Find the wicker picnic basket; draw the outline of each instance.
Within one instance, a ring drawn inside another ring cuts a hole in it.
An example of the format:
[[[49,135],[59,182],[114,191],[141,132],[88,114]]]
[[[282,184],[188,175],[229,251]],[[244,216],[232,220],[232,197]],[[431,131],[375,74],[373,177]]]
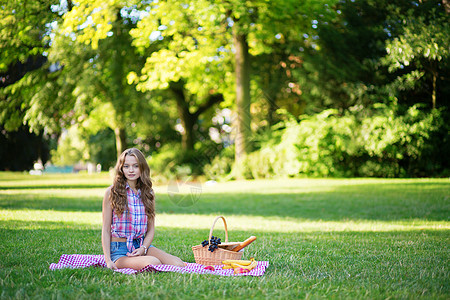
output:
[[[237,260],[241,259],[243,253],[242,250],[237,252],[228,250],[240,244],[240,242],[228,242],[228,233],[226,219],[222,216],[218,216],[214,221],[212,226],[210,230],[209,237],[208,241],[210,242],[215,224],[218,219],[222,219],[224,224],[225,232],[225,243],[220,244],[220,247],[214,250],[214,252],[210,252],[207,246],[203,247],[201,244],[192,247],[193,252],[196,263],[204,265],[221,265],[223,260]]]

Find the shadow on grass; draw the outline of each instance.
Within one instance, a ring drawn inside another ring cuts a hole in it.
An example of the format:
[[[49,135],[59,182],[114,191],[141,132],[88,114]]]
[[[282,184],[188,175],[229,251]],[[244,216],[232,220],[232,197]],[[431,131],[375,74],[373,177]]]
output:
[[[396,220],[424,219],[438,221],[446,221],[450,219],[450,184],[436,183],[429,183],[411,184],[400,183],[396,184],[383,184],[379,185],[371,184],[344,185],[324,187],[322,192],[318,189],[310,191],[291,193],[292,188],[286,188],[286,192],[269,194],[249,192],[241,192],[237,193],[229,192],[222,194],[215,193],[203,194],[197,200],[191,199],[193,205],[189,205],[189,195],[185,196],[185,200],[177,203],[167,194],[160,195],[159,200],[158,211],[168,213],[181,213],[204,214],[219,213],[231,215],[250,215],[287,217],[301,219],[330,221],[351,220],[381,220],[385,221]]]
[[[20,194],[8,195],[4,195],[0,194],[0,209],[15,210],[44,210],[67,211],[92,212],[101,212],[102,208],[102,197],[86,197],[66,196],[62,197],[46,195],[35,195],[24,193],[18,193]]]
[[[279,189],[274,193],[260,191],[256,194],[253,190],[248,192],[204,193],[197,195],[183,194],[181,201],[176,201],[167,193],[158,193],[157,198],[157,213],[198,214],[212,214],[286,217],[305,220],[339,221],[344,220],[370,220],[397,221],[415,219],[420,219],[438,221],[448,221],[450,217],[450,184],[435,182],[406,183],[398,182],[391,184],[352,184],[307,188],[303,191],[299,188],[300,192],[291,192],[296,186]],[[24,193],[10,194],[0,194],[0,209],[32,209],[47,210],[101,212],[102,197],[80,197],[70,195],[62,197],[43,194],[28,194],[25,189]]]

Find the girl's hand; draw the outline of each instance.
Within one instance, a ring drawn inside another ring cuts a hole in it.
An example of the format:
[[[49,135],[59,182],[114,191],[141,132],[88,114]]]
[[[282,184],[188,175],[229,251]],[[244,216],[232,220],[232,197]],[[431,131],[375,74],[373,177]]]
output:
[[[145,251],[146,250],[142,247],[141,247],[137,249],[136,249],[131,253],[127,253],[127,256],[132,257],[136,256],[140,256],[144,255]]]
[[[108,263],[107,261],[107,268],[114,270],[117,270],[118,269],[114,262],[112,262],[111,259]]]

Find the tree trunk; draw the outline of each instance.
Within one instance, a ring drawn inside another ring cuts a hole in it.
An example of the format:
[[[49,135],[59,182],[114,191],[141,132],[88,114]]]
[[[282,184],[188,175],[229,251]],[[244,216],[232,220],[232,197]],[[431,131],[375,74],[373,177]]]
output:
[[[125,128],[121,127],[116,127],[114,130],[115,134],[116,144],[117,157],[120,157],[121,153],[126,150],[126,133]]]
[[[185,152],[194,150],[194,145],[196,140],[195,136],[194,127],[198,120],[201,114],[210,108],[217,103],[223,101],[223,95],[219,94],[211,94],[203,105],[199,106],[195,112],[191,113],[189,106],[189,101],[186,97],[184,90],[184,82],[180,81],[176,82],[171,82],[169,85],[170,89],[175,97],[178,113],[180,117],[181,123],[184,129],[184,133],[182,133],[182,148]]]
[[[194,126],[197,120],[190,114],[186,114],[184,119],[183,117],[182,122],[182,124],[184,128],[185,132],[182,136],[182,149],[186,151],[189,151],[194,150],[194,145],[195,141],[194,134]]]
[[[184,83],[180,81],[178,82],[171,82],[169,86],[175,98],[177,106],[178,114],[180,118],[184,131],[182,134],[182,147],[183,151],[187,151],[194,150],[194,141],[195,143],[194,134],[194,126],[197,120],[197,117],[189,111],[189,105],[184,92]]]
[[[250,67],[248,47],[247,38],[246,34],[241,33],[237,27],[237,23],[235,21],[233,28],[233,40],[235,48],[235,61],[236,83],[236,95],[237,117],[235,121],[236,134],[235,139],[235,161],[238,166],[244,157],[249,153],[249,140],[251,132],[250,97]]]
[[[269,104],[267,122],[268,120],[268,126],[270,127],[274,125],[275,123],[275,117],[274,117],[276,112],[279,107],[276,105],[275,101],[276,97],[276,93],[272,92],[272,90],[267,90],[266,92],[265,90],[264,96],[268,104]]]

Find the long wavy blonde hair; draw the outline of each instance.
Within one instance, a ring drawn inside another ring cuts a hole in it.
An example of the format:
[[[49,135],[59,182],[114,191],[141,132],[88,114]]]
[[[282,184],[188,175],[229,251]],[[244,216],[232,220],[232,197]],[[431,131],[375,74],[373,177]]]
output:
[[[141,200],[145,208],[145,212],[148,218],[150,219],[154,218],[155,212],[155,201],[154,192],[152,188],[152,183],[150,177],[150,169],[144,156],[141,151],[135,148],[131,148],[124,151],[120,156],[115,167],[115,176],[113,185],[111,189],[110,198],[111,205],[116,214],[120,216],[128,207],[126,187],[126,178],[123,172],[123,167],[126,156],[131,155],[135,157],[138,162],[139,168],[141,174],[136,183],[136,188],[141,190]]]

